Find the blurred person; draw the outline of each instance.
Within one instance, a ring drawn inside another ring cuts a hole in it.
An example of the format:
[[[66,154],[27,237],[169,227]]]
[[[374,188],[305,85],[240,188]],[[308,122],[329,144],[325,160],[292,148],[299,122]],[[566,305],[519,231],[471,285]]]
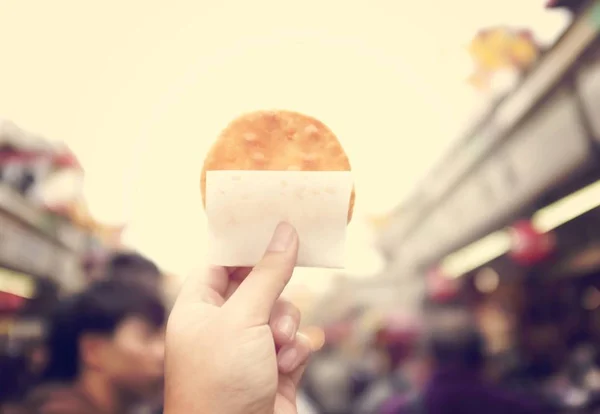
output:
[[[351,412],[353,388],[353,377],[355,370],[351,361],[343,356],[339,349],[335,346],[331,344],[326,344],[319,353],[315,354],[311,362],[307,368],[304,383],[304,388],[307,394],[314,402],[316,407],[323,413],[340,414],[346,414]]]
[[[402,314],[390,315],[384,324],[376,333],[375,349],[385,356],[386,362],[384,368],[355,405],[354,409],[356,413],[379,412],[382,407],[390,405],[390,400],[401,401],[412,389],[410,370],[415,367],[414,349],[420,333],[420,325],[417,321]]]
[[[401,394],[408,390],[409,386],[406,378],[400,367],[400,360],[395,361],[394,350],[379,350],[386,356],[387,362],[385,368],[377,373],[379,375],[374,375],[368,387],[353,405],[353,412],[357,413],[373,413],[378,412],[380,407],[389,399],[397,394]]]
[[[16,355],[4,354],[0,356],[0,413],[5,413],[10,414],[22,412],[21,402],[30,384],[31,379],[29,375],[27,359],[25,355]]]
[[[110,257],[106,266],[105,278],[118,280],[120,281],[137,283],[154,291],[163,293],[163,277],[162,273],[156,264],[147,258],[135,252],[117,252]]]
[[[352,403],[366,387],[370,377],[368,367],[355,361],[348,350],[353,331],[353,315],[348,314],[338,321],[329,325],[325,330],[325,344],[319,353],[315,354],[307,368],[303,385],[308,396],[322,413],[336,414],[342,413],[346,414],[351,412]],[[368,358],[365,362],[372,361]]]
[[[136,252],[120,251],[112,254],[107,262],[104,274],[105,279],[120,281],[124,283],[132,283],[145,289],[148,289],[160,296],[167,309],[172,306],[172,299],[165,290],[165,282],[164,275],[156,264],[151,260]],[[159,404],[162,398],[157,398],[156,401],[149,403],[153,405]],[[141,407],[141,413],[147,412],[148,408]],[[161,410],[156,411],[161,413]]]
[[[571,383],[575,386],[584,388],[588,385],[586,380],[590,372],[594,367],[596,357],[593,345],[585,343],[575,345],[567,362],[567,374]]]
[[[161,391],[163,375],[165,309],[160,298],[148,289],[136,288],[117,280],[107,280],[94,283],[84,291],[60,304],[51,318],[47,342],[49,362],[43,377],[43,384],[31,393],[26,402],[27,412],[39,414],[93,414],[108,413],[115,414],[128,413],[141,402]]]
[[[594,364],[595,352],[594,348],[586,344],[573,344],[570,353],[569,357],[560,371],[555,374],[550,380],[546,381],[543,391],[550,397],[556,406],[571,409],[583,410],[592,400],[594,392],[587,381],[594,369]]]
[[[542,414],[548,412],[536,401],[531,398],[518,396],[503,390],[487,381],[483,374],[485,362],[484,352],[485,346],[482,336],[467,311],[455,309],[445,311],[440,315],[435,315],[430,322],[430,332],[425,341],[425,351],[429,359],[431,373],[417,404],[408,404],[398,410],[399,413],[405,414],[417,412],[426,412],[431,414],[458,413],[465,414],[486,412],[486,414]]]
[[[596,393],[600,393],[600,354],[594,346],[594,359],[591,364],[590,370],[587,374],[585,380],[587,387],[591,390]]]
[[[46,361],[46,355],[44,345],[40,338],[23,335],[25,332],[18,333],[18,329],[19,323],[15,323],[0,356],[0,413],[9,412],[18,412],[16,408],[21,406],[23,400],[31,389],[38,383],[41,372],[45,367]]]
[[[479,305],[475,310],[475,317],[478,324],[478,328],[482,335],[486,346],[485,352],[487,357],[487,374],[499,382],[510,384],[513,380],[516,370],[518,370],[521,363],[521,356],[514,342],[515,334],[515,330],[514,315],[506,309],[500,300],[491,298]]]
[[[415,353],[404,363],[401,370],[403,383],[400,384],[403,388],[396,386],[394,395],[392,395],[381,404],[377,413],[384,414],[395,414],[402,409],[406,412],[413,413],[421,413],[423,409],[420,394],[428,378],[429,372],[429,368],[426,360],[421,354]]]

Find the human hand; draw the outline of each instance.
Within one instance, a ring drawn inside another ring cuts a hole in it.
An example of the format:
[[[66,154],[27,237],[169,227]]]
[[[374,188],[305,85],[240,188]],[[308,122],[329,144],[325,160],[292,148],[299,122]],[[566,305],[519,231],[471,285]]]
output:
[[[282,222],[278,227],[262,260],[253,269],[213,267],[203,276],[189,278],[180,293],[168,322],[166,343],[165,414],[296,414],[296,390],[311,351],[310,341],[297,331],[300,323],[300,310],[279,297],[292,275],[298,252],[298,235],[291,225]]]

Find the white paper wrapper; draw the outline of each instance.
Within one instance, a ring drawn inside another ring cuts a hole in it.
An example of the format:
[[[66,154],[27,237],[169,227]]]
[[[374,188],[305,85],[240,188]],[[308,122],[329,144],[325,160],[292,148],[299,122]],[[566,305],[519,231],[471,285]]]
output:
[[[350,172],[336,171],[329,172],[285,171],[208,171],[206,181],[206,210],[208,221],[208,259],[212,264],[226,266],[253,266],[260,260],[278,223],[285,220],[298,230],[300,244],[298,266],[311,267],[342,268],[344,264],[344,257],[348,209],[353,183]]]

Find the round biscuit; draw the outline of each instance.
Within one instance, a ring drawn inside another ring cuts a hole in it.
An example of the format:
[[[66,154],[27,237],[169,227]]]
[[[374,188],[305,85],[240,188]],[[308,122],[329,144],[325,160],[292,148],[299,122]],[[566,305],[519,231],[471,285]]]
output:
[[[257,111],[243,115],[235,119],[223,130],[205,158],[201,176],[201,189],[203,204],[206,205],[206,171],[217,170],[258,170],[281,171],[351,171],[349,160],[336,136],[326,125],[312,117],[291,111],[278,110],[276,111]],[[348,222],[352,219],[355,197],[354,188],[351,194],[348,213]]]

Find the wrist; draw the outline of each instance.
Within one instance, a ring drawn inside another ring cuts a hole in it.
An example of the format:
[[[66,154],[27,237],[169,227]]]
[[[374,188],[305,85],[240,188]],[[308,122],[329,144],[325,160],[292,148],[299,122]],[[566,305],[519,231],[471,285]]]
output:
[[[198,396],[198,400],[190,403],[183,403],[179,402],[175,403],[169,403],[165,402],[162,414],[210,414],[223,411],[219,410],[216,411],[208,404]]]
[[[170,398],[166,397],[163,410],[163,414],[251,414],[268,414],[266,413],[257,413],[251,412],[235,403],[235,399],[228,401],[222,401],[213,394],[208,395],[200,393],[196,393],[190,398]]]
[[[238,404],[226,403],[222,403],[204,398],[198,395],[196,400],[186,403],[179,402],[175,403],[171,403],[165,402],[162,414],[246,414],[273,414],[273,411],[259,409],[257,410],[249,409],[249,407],[239,407]]]

